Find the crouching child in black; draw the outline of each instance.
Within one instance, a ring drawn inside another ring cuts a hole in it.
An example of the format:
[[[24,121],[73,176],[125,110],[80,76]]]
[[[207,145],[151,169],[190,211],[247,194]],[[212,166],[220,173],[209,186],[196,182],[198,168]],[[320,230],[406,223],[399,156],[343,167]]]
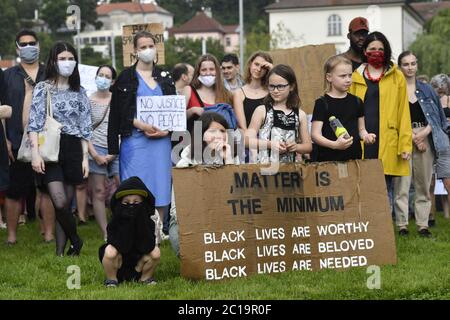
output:
[[[146,284],[156,284],[153,275],[160,259],[160,250],[156,243],[155,226],[155,220],[151,217],[155,215],[155,198],[142,181],[137,177],[131,177],[121,183],[111,200],[112,217],[107,227],[107,243],[100,247],[99,252],[99,258],[103,266],[106,276],[105,285],[108,287],[116,287],[120,282],[127,281],[136,281]]]

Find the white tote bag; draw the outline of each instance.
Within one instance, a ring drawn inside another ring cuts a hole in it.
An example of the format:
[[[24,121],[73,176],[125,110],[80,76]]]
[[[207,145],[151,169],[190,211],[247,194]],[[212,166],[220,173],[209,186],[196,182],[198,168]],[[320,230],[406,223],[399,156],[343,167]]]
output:
[[[39,152],[45,163],[46,162],[58,162],[60,143],[60,136],[62,125],[53,118],[50,90],[47,85],[47,92],[46,111],[47,113],[46,122],[42,131],[38,133],[38,140]],[[27,133],[27,130],[25,130],[18,153],[18,160],[25,162],[31,162],[32,159],[31,155],[32,151],[31,142]]]

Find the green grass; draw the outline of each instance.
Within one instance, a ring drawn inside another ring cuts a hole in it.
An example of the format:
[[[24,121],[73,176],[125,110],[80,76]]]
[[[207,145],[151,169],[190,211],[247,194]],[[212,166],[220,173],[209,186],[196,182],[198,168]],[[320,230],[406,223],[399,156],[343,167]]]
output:
[[[57,258],[54,253],[54,244],[44,244],[39,234],[36,222],[19,227],[18,245],[11,247],[4,245],[6,238],[6,230],[0,230],[0,299],[198,299],[383,299],[450,299],[450,222],[439,215],[436,227],[432,228],[433,239],[419,238],[415,230],[414,221],[410,222],[410,234],[408,238],[397,238],[396,243],[398,258],[398,264],[394,266],[382,266],[381,271],[381,289],[369,290],[366,285],[367,277],[366,268],[360,268],[344,271],[325,270],[320,272],[296,271],[273,275],[258,275],[243,279],[237,279],[220,282],[192,281],[181,278],[179,274],[180,264],[167,241],[162,244],[162,259],[155,275],[158,285],[148,287],[133,283],[125,284],[115,289],[107,289],[103,287],[104,274],[97,257],[97,251],[102,242],[99,230],[95,222],[90,222],[88,226],[78,228],[85,242],[81,257],[75,258]],[[78,265],[81,269],[81,290],[69,290],[66,286],[67,278],[71,275],[66,272],[69,265]]]

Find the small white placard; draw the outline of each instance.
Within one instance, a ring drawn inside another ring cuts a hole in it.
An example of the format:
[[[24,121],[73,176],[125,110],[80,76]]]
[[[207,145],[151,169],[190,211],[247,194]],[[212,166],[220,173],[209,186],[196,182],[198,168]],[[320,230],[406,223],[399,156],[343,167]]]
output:
[[[186,101],[183,95],[178,96],[176,95],[169,95],[165,96],[142,96],[137,98],[137,119],[154,126],[162,130],[175,131],[186,131]]]

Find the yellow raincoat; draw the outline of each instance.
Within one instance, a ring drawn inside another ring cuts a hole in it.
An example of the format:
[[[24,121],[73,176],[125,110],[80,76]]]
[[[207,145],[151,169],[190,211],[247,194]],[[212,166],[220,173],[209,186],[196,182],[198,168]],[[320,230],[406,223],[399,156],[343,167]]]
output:
[[[404,176],[410,175],[409,162],[402,159],[401,153],[404,152],[412,153],[412,131],[406,80],[401,72],[394,63],[380,81],[379,86],[380,103],[379,110],[379,135],[377,138],[379,142],[379,151],[378,156],[382,161],[385,175]],[[363,73],[367,64],[363,64],[353,72],[352,79],[353,83],[349,90],[350,93],[359,97],[364,100],[367,88]]]

